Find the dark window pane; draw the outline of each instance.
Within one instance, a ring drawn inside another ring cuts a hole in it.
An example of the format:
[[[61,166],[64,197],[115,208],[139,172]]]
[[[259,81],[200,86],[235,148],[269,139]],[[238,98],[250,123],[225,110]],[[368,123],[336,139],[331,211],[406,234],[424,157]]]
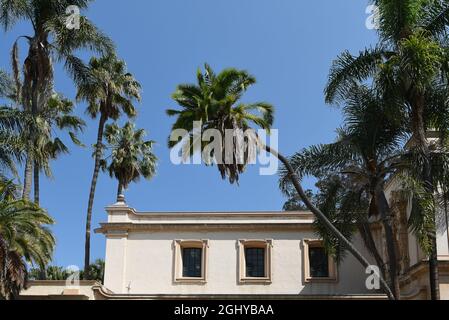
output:
[[[265,248],[245,248],[245,257],[246,273],[246,277],[265,277]]]
[[[202,275],[202,248],[183,248],[182,251],[183,274],[183,277],[201,277]]]
[[[310,247],[309,250],[310,273],[311,278],[325,278],[329,277],[329,263],[328,256],[325,251],[324,247]]]

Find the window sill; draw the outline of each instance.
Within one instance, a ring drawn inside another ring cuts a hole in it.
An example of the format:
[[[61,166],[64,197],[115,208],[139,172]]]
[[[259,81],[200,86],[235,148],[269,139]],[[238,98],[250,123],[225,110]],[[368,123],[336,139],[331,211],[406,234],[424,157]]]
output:
[[[326,277],[328,278],[323,277],[321,278],[307,278],[305,279],[305,283],[334,283],[338,282],[338,279],[335,277]]]
[[[180,284],[195,284],[202,285],[207,283],[206,279],[204,278],[177,278],[176,280],[175,278],[175,283]]]
[[[240,278],[240,283],[243,284],[271,284],[272,282],[273,281],[269,278],[242,278],[241,280]]]

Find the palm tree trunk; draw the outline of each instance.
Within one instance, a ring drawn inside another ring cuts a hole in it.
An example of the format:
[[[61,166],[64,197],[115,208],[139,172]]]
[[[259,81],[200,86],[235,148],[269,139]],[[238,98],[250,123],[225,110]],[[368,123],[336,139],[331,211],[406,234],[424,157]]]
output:
[[[423,177],[424,187],[427,193],[433,195],[434,193],[434,189],[432,175],[432,169],[430,157],[430,152],[426,135],[426,128],[424,120],[424,107],[425,101],[423,95],[417,95],[413,101],[412,114],[412,125],[413,137],[417,146],[423,157]],[[432,300],[440,300],[439,277],[436,228],[435,213],[431,216],[431,229],[429,232],[429,236],[431,243],[431,251],[429,255],[429,272],[430,292]]]
[[[86,219],[85,238],[85,248],[84,271],[85,277],[89,277],[88,276],[90,261],[90,244],[91,226],[92,212],[95,194],[96,186],[100,168],[100,162],[102,155],[102,146],[104,126],[106,121],[106,118],[104,114],[102,114],[99,121],[97,140],[96,146],[94,171],[92,179],[88,203],[87,215]]]
[[[34,203],[37,205],[41,204],[40,203],[40,180],[39,182],[40,177],[39,173],[40,173],[38,162],[34,161]]]
[[[390,279],[391,283],[391,288],[393,289],[393,293],[396,299],[400,301],[400,287],[398,271],[398,263],[396,247],[396,240],[394,236],[392,224],[392,216],[391,211],[382,186],[378,186],[375,193],[375,197],[377,204],[378,212],[382,218],[382,222],[384,227],[388,258],[389,274]]]
[[[446,231],[447,229],[449,233],[449,224],[448,207],[448,192],[446,191],[445,190],[443,195],[444,207],[445,221],[446,227]],[[447,238],[448,244],[448,249],[449,247],[449,234]]]
[[[32,156],[30,152],[27,152],[27,156],[26,161],[24,175],[24,186],[22,195],[22,199],[28,201],[30,200],[31,188],[33,172],[33,160]]]
[[[40,204],[40,173],[39,166],[37,162],[38,161],[34,161],[34,203],[39,206]],[[44,267],[45,268],[40,268],[39,273],[39,280],[47,280],[46,268]]]
[[[119,182],[118,185],[117,198],[117,202],[122,194],[123,196],[123,187],[122,183]]]
[[[430,235],[431,245],[431,252],[429,258],[429,276],[431,296],[431,300],[440,300],[439,278],[438,255],[437,250],[437,246],[436,231],[432,231]],[[432,224],[435,225],[435,219],[432,219]]]
[[[264,145],[263,147],[267,152],[272,154],[276,157],[282,162],[289,173],[289,177],[298,194],[306,206],[326,227],[331,232],[338,238],[340,242],[356,259],[364,268],[368,268],[371,264],[354,246],[328,219],[320,210],[313,205],[306,195],[293,168],[290,164],[288,160],[283,156],[268,146]],[[389,299],[394,300],[395,298],[392,292],[383,277],[379,274],[380,285],[383,290],[387,295]]]

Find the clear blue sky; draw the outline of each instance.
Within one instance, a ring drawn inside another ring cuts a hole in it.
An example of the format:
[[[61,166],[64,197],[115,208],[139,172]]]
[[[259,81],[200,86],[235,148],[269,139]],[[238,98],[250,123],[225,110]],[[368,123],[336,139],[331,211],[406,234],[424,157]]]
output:
[[[276,119],[274,127],[279,129],[281,152],[288,155],[311,144],[331,142],[335,136],[335,129],[340,123],[339,111],[324,104],[323,90],[332,60],[345,49],[356,52],[376,41],[376,33],[365,27],[367,1],[353,0],[137,0],[121,1],[97,0],[86,14],[116,42],[120,57],[126,60],[129,68],[143,86],[143,101],[138,107],[137,125],[147,130],[150,138],[158,142],[155,151],[160,160],[157,176],[151,181],[132,185],[126,194],[129,205],[143,211],[198,211],[281,210],[284,200],[277,188],[277,176],[259,176],[257,167],[250,168],[241,178],[240,186],[230,185],[221,179],[216,169],[199,166],[175,166],[170,163],[166,143],[172,121],[164,112],[167,107],[176,107],[169,97],[178,83],[194,81],[197,68],[208,62],[216,70],[231,66],[246,69],[257,77],[258,82],[243,99],[247,101],[268,101],[276,106]],[[42,179],[41,203],[55,218],[58,222],[53,228],[57,238],[57,249],[53,263],[64,266],[82,265],[84,245],[84,227],[89,187],[93,168],[92,149],[71,146],[71,154],[61,158],[52,164],[54,179]],[[104,207],[114,202],[116,193],[116,182],[103,174],[99,179],[94,209],[93,226],[98,227],[99,222],[107,220]],[[9,70],[9,51],[16,36],[27,32],[28,28],[20,23],[8,35],[0,34],[0,68]],[[72,99],[75,94],[75,88],[60,66],[56,66],[56,89]],[[89,120],[84,114],[85,105],[80,103],[75,111],[86,119],[89,126],[81,138],[90,147],[95,141],[97,122]],[[92,235],[92,259],[104,257],[105,243],[103,235]],[[312,187],[310,180],[305,187]]]

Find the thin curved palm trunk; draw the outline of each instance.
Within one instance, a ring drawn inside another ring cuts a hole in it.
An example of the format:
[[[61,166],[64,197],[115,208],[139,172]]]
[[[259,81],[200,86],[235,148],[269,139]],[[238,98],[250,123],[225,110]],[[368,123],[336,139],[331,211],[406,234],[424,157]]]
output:
[[[100,169],[100,163],[102,152],[102,146],[104,127],[106,121],[106,117],[102,114],[100,118],[98,130],[97,141],[96,145],[95,160],[94,171],[91,183],[86,220],[85,237],[85,251],[84,268],[84,272],[85,276],[88,276],[89,269],[90,263],[90,244],[91,228],[92,212],[95,194],[96,186]]]
[[[287,159],[276,151],[268,146],[264,145],[263,147],[267,152],[272,154],[276,157],[282,162],[289,173],[289,177],[298,194],[308,209],[319,219],[323,222],[323,223],[339,240],[364,268],[368,268],[371,264],[369,262],[354,246],[328,219],[320,210],[313,205],[306,195],[293,168]],[[387,295],[390,300],[395,300],[394,295],[386,282],[383,277],[379,274],[379,279],[381,287]]]

